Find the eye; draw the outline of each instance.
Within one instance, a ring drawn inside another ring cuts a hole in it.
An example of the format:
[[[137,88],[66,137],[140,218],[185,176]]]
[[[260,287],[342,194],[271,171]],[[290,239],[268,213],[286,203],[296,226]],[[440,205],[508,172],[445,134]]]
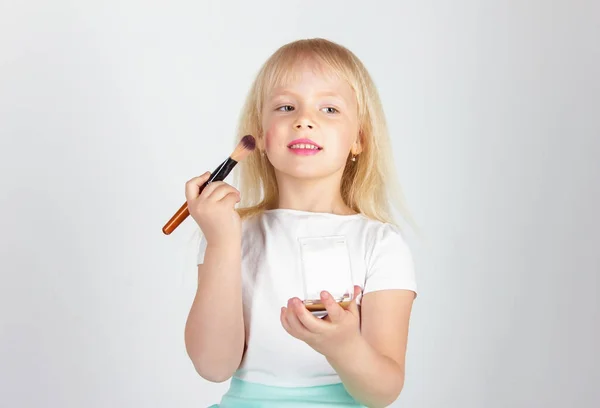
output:
[[[335,108],[331,107],[327,107],[322,109],[327,113],[331,113],[331,114],[340,112]]]
[[[293,106],[289,105],[284,105],[279,107],[275,110],[286,112],[294,111],[293,110]]]

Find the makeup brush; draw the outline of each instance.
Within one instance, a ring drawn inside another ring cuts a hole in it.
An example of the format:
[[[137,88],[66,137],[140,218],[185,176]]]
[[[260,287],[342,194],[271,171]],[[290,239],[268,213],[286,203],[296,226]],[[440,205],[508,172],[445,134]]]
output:
[[[236,165],[255,149],[255,138],[251,135],[245,135],[238,144],[231,155],[212,172],[209,178],[200,188],[200,194],[208,184],[214,181],[223,181]],[[171,234],[190,214],[186,201],[164,226],[162,230],[165,235]]]

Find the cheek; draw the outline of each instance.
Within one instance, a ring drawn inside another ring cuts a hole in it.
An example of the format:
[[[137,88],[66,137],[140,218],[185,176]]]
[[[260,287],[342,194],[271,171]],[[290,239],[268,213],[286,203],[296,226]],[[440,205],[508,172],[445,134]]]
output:
[[[347,124],[343,124],[335,127],[336,128],[329,133],[335,135],[334,142],[338,149],[344,150],[350,150],[356,138],[357,131],[354,127]]]
[[[274,129],[271,127],[272,128],[268,129],[267,130],[264,137],[265,149],[268,151],[273,144],[273,139]]]
[[[284,133],[281,128],[283,124],[275,120],[274,120],[267,124],[266,130],[264,136],[265,149],[268,150],[272,147],[278,144],[278,139],[284,138]]]

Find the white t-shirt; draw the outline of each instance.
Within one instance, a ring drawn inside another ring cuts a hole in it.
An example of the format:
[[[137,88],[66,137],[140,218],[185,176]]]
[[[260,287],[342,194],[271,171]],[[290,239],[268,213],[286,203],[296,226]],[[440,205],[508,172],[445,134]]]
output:
[[[291,297],[305,298],[305,287],[315,289],[318,297],[319,289],[343,292],[345,288],[354,284],[363,287],[363,294],[386,289],[403,289],[417,292],[412,255],[398,229],[392,225],[369,219],[360,214],[340,215],[284,209],[274,209],[244,221],[242,225],[242,278],[244,319],[246,330],[247,350],[241,365],[234,376],[242,380],[276,386],[291,387],[310,386],[339,383],[340,379],[325,357],[300,340],[288,334],[280,323],[280,310]],[[202,237],[197,262],[202,264],[206,242]]]

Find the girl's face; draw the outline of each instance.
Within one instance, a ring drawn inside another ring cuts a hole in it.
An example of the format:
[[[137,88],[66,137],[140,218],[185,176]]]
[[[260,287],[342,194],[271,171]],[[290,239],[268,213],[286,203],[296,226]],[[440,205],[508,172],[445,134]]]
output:
[[[264,149],[277,174],[278,179],[285,176],[301,179],[319,179],[338,174],[341,178],[349,152],[359,153],[358,107],[354,91],[347,82],[334,76],[319,74],[320,70],[315,70],[309,65],[302,65],[299,69],[296,79],[285,86],[273,89],[267,96],[264,105],[262,120],[264,135]]]

